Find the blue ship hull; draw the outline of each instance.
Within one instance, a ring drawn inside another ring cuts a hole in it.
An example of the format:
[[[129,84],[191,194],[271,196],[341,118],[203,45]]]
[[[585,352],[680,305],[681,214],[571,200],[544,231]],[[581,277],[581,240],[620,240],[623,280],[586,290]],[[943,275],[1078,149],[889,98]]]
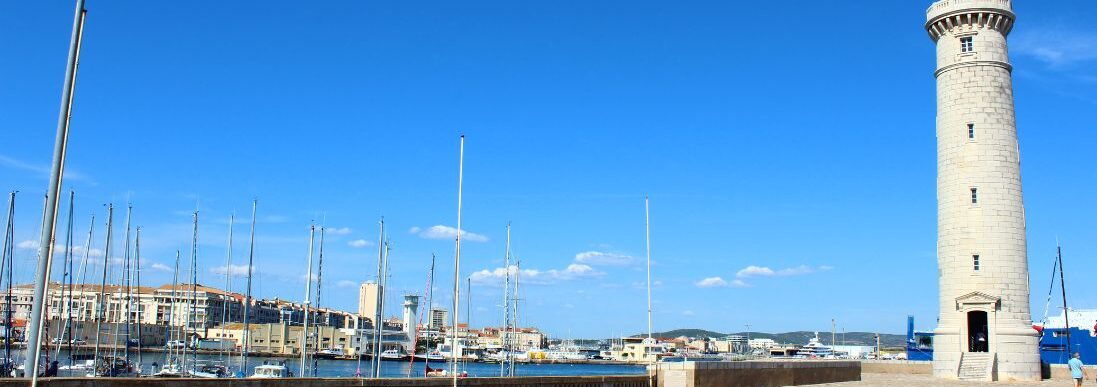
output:
[[[1040,355],[1043,362],[1051,364],[1066,364],[1070,357],[1071,353],[1076,352],[1080,353],[1082,360],[1091,362],[1097,360],[1097,338],[1092,335],[1090,330],[1075,328],[1070,328],[1070,350],[1066,350],[1067,340],[1065,329],[1059,328],[1044,328],[1040,342]]]
[[[1066,350],[1066,331],[1061,328],[1044,328],[1039,344],[1039,350],[1041,361],[1048,364],[1065,364],[1070,358],[1070,354],[1074,352],[1080,353],[1082,359],[1097,360],[1097,339],[1090,330],[1075,328],[1070,328],[1070,350]],[[924,337],[932,337],[932,333],[916,332],[911,331],[908,336],[907,355],[908,360],[921,361],[932,361],[934,352],[930,346],[926,346]]]

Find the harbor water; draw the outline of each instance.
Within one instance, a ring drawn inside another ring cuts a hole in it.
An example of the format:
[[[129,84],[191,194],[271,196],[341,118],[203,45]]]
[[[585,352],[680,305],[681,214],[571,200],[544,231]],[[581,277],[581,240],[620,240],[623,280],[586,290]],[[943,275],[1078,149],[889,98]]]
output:
[[[645,373],[645,367],[640,365],[592,364],[515,364],[515,376],[575,376],[598,375],[641,375]],[[360,362],[356,360],[328,359],[313,359],[314,375],[311,366],[308,371],[310,376],[334,378],[363,376],[368,377],[372,374],[371,361],[364,359]],[[449,363],[433,362],[383,361],[381,366],[382,376],[395,378],[408,377],[424,377],[425,367],[449,369]],[[246,374],[251,374],[255,366],[265,364],[283,364],[297,376],[300,370],[300,358],[265,357],[250,357]],[[500,364],[468,362],[459,364],[459,371],[467,372],[470,377],[490,377],[499,376]],[[215,354],[196,354],[198,363],[217,363],[225,365],[233,374],[238,374],[241,367],[240,356],[222,356]],[[159,352],[147,352],[141,354],[141,370],[143,375],[152,374],[154,370],[168,361],[167,354]],[[53,359],[54,352],[50,351],[51,361],[58,360],[60,368],[59,376],[84,376],[86,371],[79,368],[69,370],[70,360],[67,352],[62,349],[59,359]],[[24,356],[23,350],[13,351],[13,358],[20,361]],[[134,351],[130,351],[129,358],[132,363],[137,364],[138,354]],[[101,352],[112,357],[111,350]],[[119,351],[116,355],[124,358],[124,352]],[[76,361],[77,368],[84,361]],[[186,362],[191,363],[191,357]]]

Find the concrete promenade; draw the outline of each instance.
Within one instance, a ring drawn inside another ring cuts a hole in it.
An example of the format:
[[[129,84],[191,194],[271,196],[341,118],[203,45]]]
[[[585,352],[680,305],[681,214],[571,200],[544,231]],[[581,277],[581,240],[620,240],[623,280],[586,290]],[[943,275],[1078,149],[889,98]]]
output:
[[[891,374],[863,373],[860,381],[820,384],[815,386],[826,387],[904,387],[908,386],[927,387],[957,387],[980,386],[1039,386],[1050,387],[1054,386],[1073,387],[1073,382],[1069,380],[1054,379],[1037,382],[985,382],[950,380],[939,379],[927,374]],[[1093,380],[1087,380],[1084,385],[1095,385]]]

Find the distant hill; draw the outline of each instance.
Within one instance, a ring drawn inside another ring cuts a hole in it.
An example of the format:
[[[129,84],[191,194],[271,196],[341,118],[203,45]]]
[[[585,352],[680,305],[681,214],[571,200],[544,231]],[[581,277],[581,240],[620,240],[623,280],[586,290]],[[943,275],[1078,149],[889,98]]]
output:
[[[751,331],[748,335],[752,338],[767,338],[772,339],[779,343],[803,345],[815,336],[815,332],[805,331],[798,331],[775,334]],[[669,331],[652,333],[655,337],[672,338],[683,336],[697,338],[707,337],[712,338],[721,338],[731,335],[737,335],[748,336],[747,332],[722,333],[701,329],[677,329]],[[836,338],[838,345],[875,345],[875,334],[870,332],[848,332],[846,333],[838,333]],[[893,347],[905,347],[905,335],[891,334],[881,334],[881,345],[886,348]],[[831,344],[831,334],[827,332],[819,332],[820,338],[824,344]],[[645,334],[632,335],[635,337],[646,336]]]

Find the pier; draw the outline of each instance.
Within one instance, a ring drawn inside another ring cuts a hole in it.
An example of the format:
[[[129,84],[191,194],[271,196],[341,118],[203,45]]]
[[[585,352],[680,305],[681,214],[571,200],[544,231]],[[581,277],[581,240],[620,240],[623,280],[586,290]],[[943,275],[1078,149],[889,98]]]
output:
[[[437,387],[452,386],[453,381],[449,378],[418,378],[414,379],[398,378],[367,379],[351,378],[295,378],[273,379],[167,379],[145,378],[43,378],[38,380],[38,385],[44,387],[261,387]],[[557,377],[465,378],[458,379],[458,386],[577,387],[650,387],[653,382],[650,376],[640,376],[561,376]],[[0,380],[0,387],[20,387],[30,385],[30,381],[23,379]]]

